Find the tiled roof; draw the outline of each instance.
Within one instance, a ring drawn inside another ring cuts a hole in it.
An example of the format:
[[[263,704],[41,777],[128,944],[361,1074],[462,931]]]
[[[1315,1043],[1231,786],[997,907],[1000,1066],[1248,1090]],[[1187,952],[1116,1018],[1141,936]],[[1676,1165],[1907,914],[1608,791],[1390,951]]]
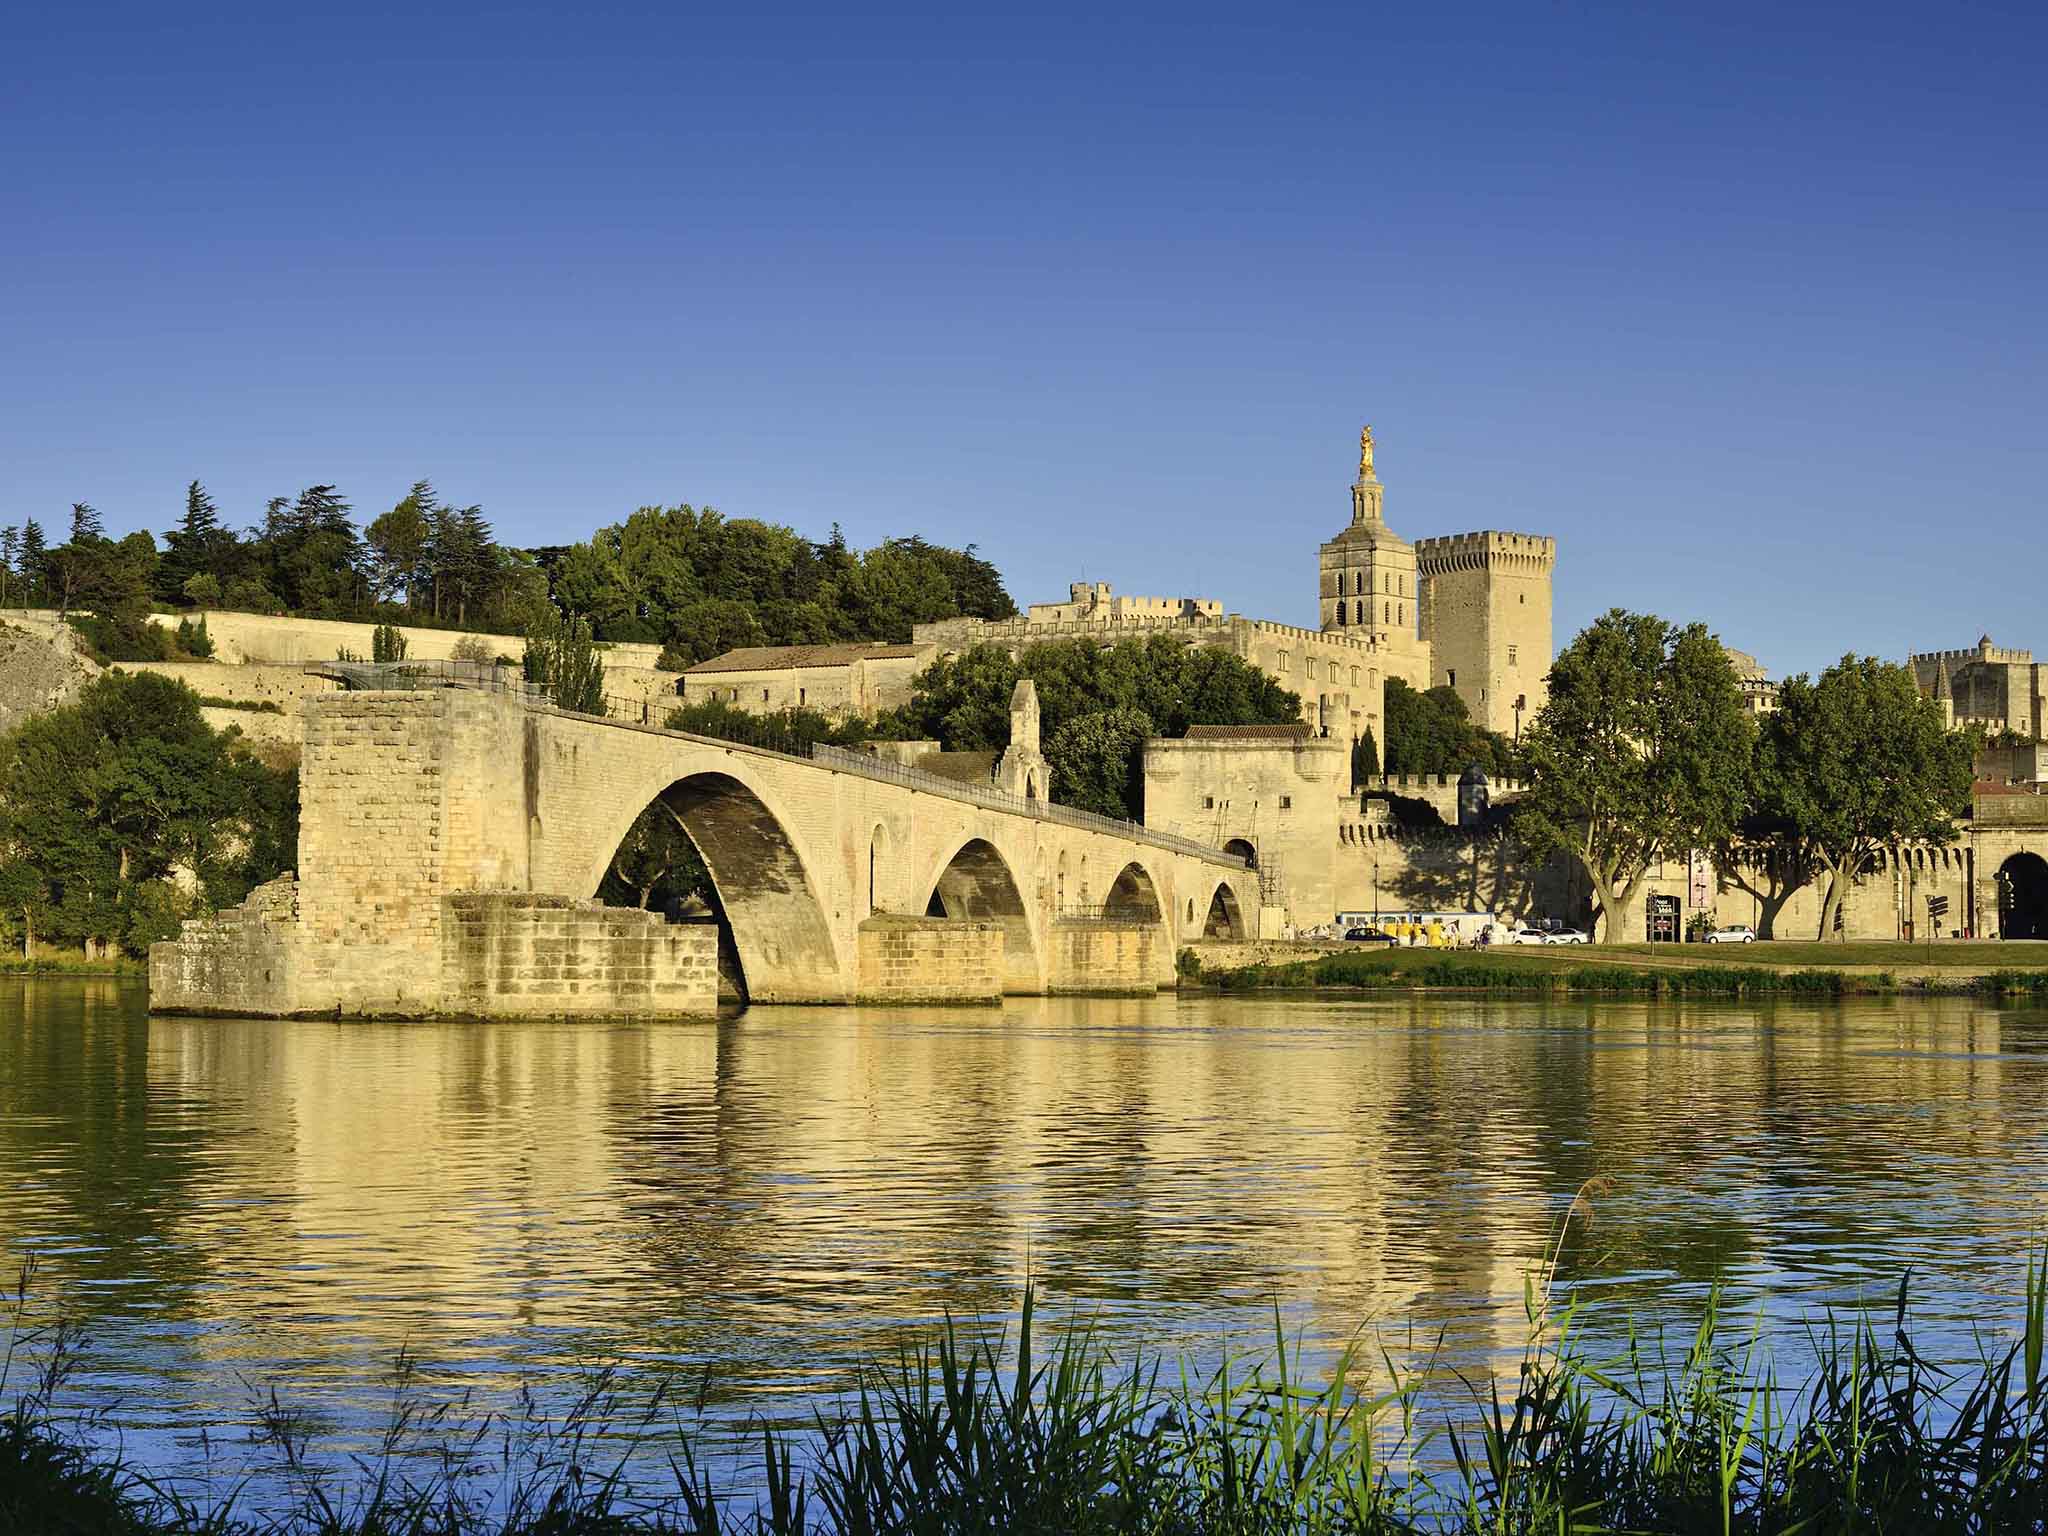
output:
[[[845,666],[859,660],[912,659],[923,653],[927,647],[913,645],[842,644],[737,648],[688,668],[685,675],[712,673],[774,671],[804,668]]]
[[[1288,724],[1210,725],[1192,725],[1186,732],[1186,738],[1214,740],[1233,739],[1279,740],[1304,739],[1312,735],[1307,723],[1296,722]]]

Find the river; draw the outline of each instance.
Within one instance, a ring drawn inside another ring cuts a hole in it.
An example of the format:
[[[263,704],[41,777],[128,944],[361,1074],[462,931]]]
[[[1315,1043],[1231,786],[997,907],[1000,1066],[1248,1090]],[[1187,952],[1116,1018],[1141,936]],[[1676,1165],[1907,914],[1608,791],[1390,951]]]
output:
[[[1717,1281],[1734,1313],[1792,1340],[1820,1305],[1885,1300],[1908,1269],[1924,1337],[1961,1359],[1975,1322],[2008,1323],[2048,1206],[2048,1012],[1962,999],[1857,999],[1836,1004],[1509,1000],[1460,996],[1024,1000],[982,1010],[766,1009],[703,1025],[380,1024],[148,1017],[141,987],[112,981],[0,979],[0,1256],[6,1281],[34,1253],[31,1317],[62,1307],[85,1327],[75,1399],[108,1406],[144,1459],[170,1463],[247,1420],[251,1395],[274,1385],[344,1440],[375,1422],[401,1345],[438,1387],[492,1393],[602,1358],[686,1370],[713,1407],[791,1415],[947,1313],[1008,1315],[1030,1275],[1055,1313],[1083,1308],[1114,1338],[1199,1355],[1269,1342],[1274,1310],[1318,1347],[1365,1330],[1481,1374],[1520,1354],[1524,1277],[1543,1260],[1572,1191],[1597,1174],[1613,1180],[1559,1270],[1593,1334],[1691,1317]]]

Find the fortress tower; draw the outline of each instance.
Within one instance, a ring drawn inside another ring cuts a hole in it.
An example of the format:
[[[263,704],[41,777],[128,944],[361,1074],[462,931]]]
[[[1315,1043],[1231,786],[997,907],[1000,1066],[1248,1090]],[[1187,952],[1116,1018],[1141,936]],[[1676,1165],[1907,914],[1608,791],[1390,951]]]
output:
[[[1373,430],[1368,426],[1361,431],[1359,473],[1352,489],[1352,523],[1320,548],[1319,616],[1322,632],[1368,643],[1384,653],[1385,673],[1424,687],[1430,672],[1428,649],[1419,633],[1416,549],[1391,531],[1383,517],[1383,487],[1375,475]]]
[[[1556,539],[1532,534],[1484,531],[1418,541],[1413,550],[1420,583],[1418,601],[1420,635],[1432,650],[1431,686],[1452,686],[1466,704],[1473,720],[1486,728],[1513,736],[1527,723],[1547,698],[1547,675],[1552,659],[1552,576],[1556,555]]]

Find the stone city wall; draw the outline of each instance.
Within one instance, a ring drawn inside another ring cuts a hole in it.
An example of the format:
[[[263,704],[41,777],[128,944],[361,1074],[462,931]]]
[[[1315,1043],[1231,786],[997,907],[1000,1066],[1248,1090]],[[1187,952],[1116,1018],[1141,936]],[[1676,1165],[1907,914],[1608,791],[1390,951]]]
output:
[[[334,660],[344,649],[366,661],[373,653],[374,623],[313,619],[209,609],[203,614],[218,664],[291,663]],[[407,660],[449,660],[457,643],[476,632],[398,625],[407,643]],[[609,646],[605,655],[623,667],[653,668],[662,647],[650,644],[622,643]],[[518,635],[480,634],[493,653],[517,661],[524,652],[524,639]],[[151,614],[149,622],[174,630],[179,621],[203,616],[196,613]]]

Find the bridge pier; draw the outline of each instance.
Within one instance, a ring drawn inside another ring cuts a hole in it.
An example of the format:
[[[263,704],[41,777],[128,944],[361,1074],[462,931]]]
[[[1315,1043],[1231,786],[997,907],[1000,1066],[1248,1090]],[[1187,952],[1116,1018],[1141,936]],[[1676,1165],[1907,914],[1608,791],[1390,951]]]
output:
[[[151,954],[151,1006],[170,1011],[387,1016],[698,1015],[716,1010],[718,929],[600,905],[593,899],[634,820],[657,802],[673,813],[710,871],[751,1003],[981,1000],[1019,993],[1139,992],[1173,984],[1176,937],[1197,937],[1211,911],[1257,904],[1243,861],[1198,845],[979,785],[963,785],[843,753],[804,758],[554,709],[513,693],[437,688],[329,693],[305,701],[298,876],[260,889],[240,908],[195,922]]]

